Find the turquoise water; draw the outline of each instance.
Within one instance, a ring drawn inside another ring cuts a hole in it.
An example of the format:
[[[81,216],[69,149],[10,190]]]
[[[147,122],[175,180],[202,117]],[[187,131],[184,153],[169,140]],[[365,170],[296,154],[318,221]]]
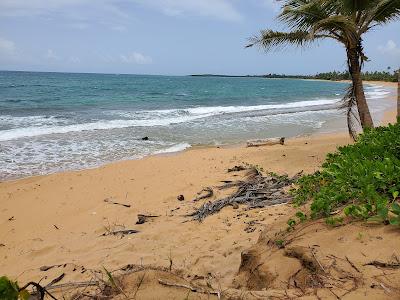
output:
[[[239,142],[252,138],[262,138],[276,136],[293,136],[312,133],[322,127],[324,123],[338,116],[337,103],[347,85],[342,83],[282,79],[151,76],[99,74],[77,74],[22,72],[0,72],[0,179],[15,178],[64,170],[92,167],[108,162],[142,157],[149,154],[178,151],[197,144],[222,144]],[[367,91],[370,99],[377,99],[389,93],[382,88],[370,87]],[[148,135],[149,141],[141,140]]]

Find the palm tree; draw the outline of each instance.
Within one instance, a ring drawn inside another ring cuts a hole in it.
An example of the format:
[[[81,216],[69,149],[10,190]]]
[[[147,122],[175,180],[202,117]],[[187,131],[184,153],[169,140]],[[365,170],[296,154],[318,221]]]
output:
[[[344,99],[349,131],[350,135],[355,139],[354,118],[358,119],[363,129],[373,127],[373,122],[365,96],[362,82],[361,71],[364,63],[368,58],[364,55],[363,40],[363,35],[372,28],[389,22],[400,17],[400,0],[282,0],[283,4],[277,19],[289,27],[289,31],[283,32],[271,30],[262,30],[260,34],[250,39],[250,43],[247,47],[257,45],[267,51],[289,45],[300,47],[305,47],[316,41],[327,38],[332,39],[342,44],[346,50],[348,69],[352,79],[352,83]],[[357,106],[358,114],[352,109]]]

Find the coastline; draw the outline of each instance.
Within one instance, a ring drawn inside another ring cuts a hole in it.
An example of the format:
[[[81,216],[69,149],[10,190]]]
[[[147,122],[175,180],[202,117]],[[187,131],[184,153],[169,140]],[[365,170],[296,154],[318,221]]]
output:
[[[227,169],[244,163],[261,166],[268,171],[293,175],[302,170],[306,173],[314,172],[319,168],[327,153],[335,150],[337,146],[349,144],[351,140],[345,132],[333,133],[317,133],[312,135],[288,139],[284,146],[278,145],[255,148],[246,148],[241,145],[231,145],[220,147],[195,147],[176,153],[164,153],[139,159],[110,163],[97,168],[36,176],[10,181],[0,182],[0,197],[2,205],[0,212],[0,269],[6,274],[20,282],[34,280],[39,281],[44,275],[50,280],[64,273],[66,281],[89,280],[92,273],[83,270],[99,270],[102,266],[112,270],[128,264],[142,264],[169,267],[169,258],[173,260],[174,267],[188,270],[192,273],[202,275],[218,273],[224,286],[229,285],[237,271],[242,251],[257,240],[262,228],[293,212],[293,208],[286,205],[263,209],[244,212],[240,220],[235,218],[239,211],[228,208],[200,223],[188,222],[184,216],[196,206],[191,200],[205,187],[219,185],[222,180],[234,180],[242,174],[227,173]],[[102,236],[108,229],[139,229],[137,234],[120,238],[112,236]],[[135,224],[137,214],[148,214],[160,216],[153,221],[140,225]],[[384,113],[383,124],[394,121],[395,111],[391,110]],[[244,231],[251,220],[257,220],[256,230],[248,233]],[[105,198],[132,206],[128,208],[104,202]],[[221,199],[229,191],[217,191],[211,200]],[[43,272],[39,268],[50,265],[58,266]],[[186,198],[181,203],[176,197],[182,194]],[[267,218],[260,218],[265,215],[271,216]]]
[[[206,143],[196,144],[197,143],[188,144],[187,142],[174,145],[172,147],[136,157],[130,157],[118,159],[113,159],[102,161],[95,164],[82,166],[74,165],[70,167],[60,167],[54,170],[47,170],[43,172],[26,174],[0,178],[0,182],[10,182],[28,178],[45,176],[60,173],[81,171],[89,169],[95,169],[100,168],[106,165],[133,160],[138,160],[153,156],[166,156],[175,155],[185,151],[201,148],[207,148],[220,147],[227,148],[242,147],[245,143],[246,140],[242,136],[242,141],[230,141],[223,143],[210,144]],[[295,135],[297,134],[282,135],[289,139],[301,137],[307,137],[311,135],[317,135],[329,133],[342,133],[347,131],[346,121],[344,115],[338,113],[338,115],[321,123],[320,128],[314,128],[314,132],[306,132]],[[392,95],[385,95],[380,99],[385,99],[385,105],[386,107],[379,112],[374,115],[374,124],[385,124],[388,122],[384,122],[384,115],[393,108],[393,110],[395,106],[394,102],[389,108],[386,100],[395,100]],[[365,81],[364,84],[368,84],[374,86],[384,86],[394,90],[390,93],[395,93],[395,88],[397,88],[397,83],[390,82],[370,81]],[[343,82],[350,82],[348,81],[334,81],[318,79],[300,79],[308,81]],[[274,135],[270,136],[260,136],[256,138],[274,137]]]

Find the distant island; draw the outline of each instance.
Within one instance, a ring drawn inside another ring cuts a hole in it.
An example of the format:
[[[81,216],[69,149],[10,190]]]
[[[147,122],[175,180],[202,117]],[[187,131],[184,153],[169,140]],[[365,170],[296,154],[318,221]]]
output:
[[[349,72],[342,72],[335,71],[331,72],[319,73],[315,75],[297,75],[277,74],[273,73],[261,75],[235,75],[213,74],[193,74],[189,76],[196,77],[216,77],[239,78],[261,78],[280,79],[284,78],[291,79],[308,79],[329,80],[333,81],[350,80],[351,78]],[[363,80],[368,81],[376,81],[397,82],[398,78],[398,72],[378,71],[373,72],[363,72],[362,75]]]

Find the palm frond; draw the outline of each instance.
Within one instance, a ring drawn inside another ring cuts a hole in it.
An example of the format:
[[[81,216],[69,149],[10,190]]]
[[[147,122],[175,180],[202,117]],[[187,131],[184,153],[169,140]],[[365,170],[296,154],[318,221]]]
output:
[[[259,35],[257,35],[249,39],[249,44],[245,47],[259,46],[267,51],[274,49],[280,49],[288,45],[293,45],[297,47],[303,47],[308,45],[317,39],[319,37],[310,38],[309,32],[300,30],[289,32],[282,32],[270,30],[262,30]]]
[[[334,15],[336,16],[331,16],[321,20],[315,23],[312,28],[311,34],[314,35],[321,32],[325,32],[338,31],[340,32],[341,40],[345,42],[350,42],[348,41],[356,42],[359,38],[356,25],[351,19],[345,16],[339,15]]]
[[[285,23],[292,29],[301,30],[305,30],[309,31],[315,23],[326,18],[330,16],[330,12],[325,6],[320,4],[319,1],[308,1],[308,3],[301,5],[286,5],[278,17],[278,21],[279,20]]]
[[[361,31],[366,32],[371,26],[371,23],[380,24],[384,24],[389,22],[400,18],[400,0],[379,0],[381,1],[376,1],[374,7],[365,13],[366,15],[361,26]]]

